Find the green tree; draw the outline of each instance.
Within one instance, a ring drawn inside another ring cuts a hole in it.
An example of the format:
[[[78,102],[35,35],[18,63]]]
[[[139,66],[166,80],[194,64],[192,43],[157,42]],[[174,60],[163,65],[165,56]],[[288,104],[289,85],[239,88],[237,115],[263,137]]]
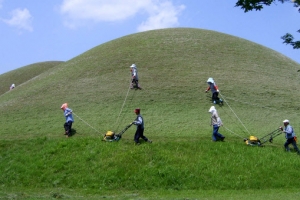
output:
[[[237,7],[241,7],[241,9],[243,9],[245,13],[249,11],[255,10],[258,11],[262,10],[264,6],[269,6],[272,4],[277,2],[284,3],[288,2],[293,3],[294,7],[297,7],[299,12],[300,12],[300,0],[238,0],[235,6]],[[295,41],[293,35],[289,33],[286,33],[285,35],[280,38],[283,39],[283,43],[291,45],[294,49],[300,49],[300,41]],[[300,29],[296,32],[300,33]]]

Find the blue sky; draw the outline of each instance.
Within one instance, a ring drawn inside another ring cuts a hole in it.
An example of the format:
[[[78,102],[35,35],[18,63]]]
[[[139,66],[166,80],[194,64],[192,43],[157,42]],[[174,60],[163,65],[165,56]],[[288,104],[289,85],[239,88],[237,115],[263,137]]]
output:
[[[283,44],[280,37],[286,33],[292,33],[296,40],[300,40],[300,34],[296,32],[300,27],[300,14],[292,3],[278,3],[259,11],[245,13],[240,8],[234,7],[237,0],[20,0],[0,0],[0,74],[34,63],[46,61],[67,61],[94,47],[109,41],[126,35],[149,30],[173,27],[186,27],[212,30],[232,35],[252,41],[272,49],[300,63],[300,50],[294,50],[291,46]]]

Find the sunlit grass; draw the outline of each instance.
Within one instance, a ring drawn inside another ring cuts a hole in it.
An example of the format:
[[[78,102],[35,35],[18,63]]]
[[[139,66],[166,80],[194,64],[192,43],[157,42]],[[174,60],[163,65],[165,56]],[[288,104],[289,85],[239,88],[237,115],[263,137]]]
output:
[[[261,137],[282,125],[282,119],[289,118],[297,134],[300,130],[297,113],[300,94],[293,91],[298,85],[297,69],[299,65],[266,48],[238,38],[210,31],[194,29],[165,29],[130,35],[98,46],[64,63],[40,73],[37,78],[27,82],[10,92],[0,96],[1,125],[0,136],[0,196],[8,198],[17,197],[42,198],[109,198],[130,199],[135,198],[146,199],[156,197],[162,199],[192,198],[222,199],[226,198],[241,199],[240,191],[250,200],[252,194],[246,191],[268,191],[268,195],[259,192],[255,199],[277,199],[275,193],[280,190],[280,194],[295,194],[300,185],[297,181],[300,177],[296,172],[299,167],[299,157],[293,152],[289,153],[283,152],[284,135],[275,138],[273,144],[267,143],[264,148],[251,147],[244,145],[243,138],[253,135]],[[225,105],[217,108],[224,124],[219,130],[226,136],[225,143],[211,143],[210,115],[207,111],[211,105],[210,95],[204,92],[207,86],[206,81],[208,77],[213,77],[219,86]],[[103,134],[109,130],[118,132],[135,119],[133,109],[140,107],[145,121],[145,135],[152,140],[153,144],[143,143],[139,146],[134,145],[133,138],[135,127],[128,129],[118,143],[107,143],[102,141]],[[63,136],[64,117],[60,107],[63,102],[68,102],[75,114],[73,128],[77,131],[74,136],[68,139]],[[130,78],[129,67],[133,63],[137,63],[142,90],[128,90]],[[285,86],[288,79],[290,87]]]

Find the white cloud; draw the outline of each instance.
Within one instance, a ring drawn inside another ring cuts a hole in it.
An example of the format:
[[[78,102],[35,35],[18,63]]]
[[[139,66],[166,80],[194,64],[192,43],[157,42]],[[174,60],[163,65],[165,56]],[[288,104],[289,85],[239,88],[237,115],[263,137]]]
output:
[[[2,21],[11,26],[15,27],[19,29],[23,29],[29,31],[33,31],[33,29],[31,23],[32,19],[33,19],[29,11],[25,8],[26,9],[16,9],[11,12],[12,18],[10,19],[2,19]]]
[[[145,31],[149,30],[156,29],[171,27],[175,26],[179,24],[178,19],[179,14],[185,9],[185,6],[183,5],[176,7],[170,2],[165,2],[152,8],[155,8],[151,13],[146,22],[144,22],[138,27],[138,31]]]
[[[70,27],[75,27],[79,26],[83,24],[87,21],[100,22],[110,22],[121,21],[136,17],[140,13],[147,16],[147,20],[139,25],[138,30],[143,31],[153,29],[170,27],[178,25],[178,17],[179,15],[185,7],[182,5],[178,6],[174,6],[170,0],[64,0],[60,8],[61,13],[66,17],[65,24]]]

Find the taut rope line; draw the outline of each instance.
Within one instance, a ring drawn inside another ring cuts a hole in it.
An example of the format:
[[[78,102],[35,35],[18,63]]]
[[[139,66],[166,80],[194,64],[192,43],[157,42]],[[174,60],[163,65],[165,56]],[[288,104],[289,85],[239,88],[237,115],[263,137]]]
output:
[[[223,99],[230,109],[234,114],[243,126],[245,128],[249,135],[250,135],[250,133],[246,127],[240,119],[233,110],[226,100],[220,92],[219,93]]]

